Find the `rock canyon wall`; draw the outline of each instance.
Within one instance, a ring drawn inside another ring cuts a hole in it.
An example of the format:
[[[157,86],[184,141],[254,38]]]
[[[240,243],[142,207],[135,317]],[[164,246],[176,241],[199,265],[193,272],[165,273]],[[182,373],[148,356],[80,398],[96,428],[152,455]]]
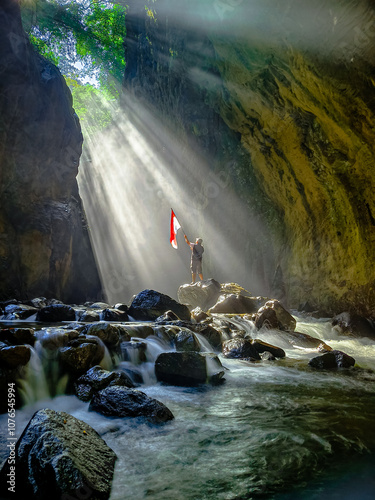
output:
[[[4,0],[0,7],[0,203],[0,299],[26,299],[38,296],[52,297],[68,302],[80,301],[100,296],[101,287],[78,190],[76,179],[83,140],[78,119],[74,112],[71,95],[58,69],[34,51],[23,32],[18,2],[11,0]]]

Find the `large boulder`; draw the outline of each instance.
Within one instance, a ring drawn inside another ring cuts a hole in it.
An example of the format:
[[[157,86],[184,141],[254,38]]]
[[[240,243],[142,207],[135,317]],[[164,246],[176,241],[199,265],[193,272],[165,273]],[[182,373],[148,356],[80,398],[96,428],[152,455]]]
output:
[[[52,304],[41,309],[37,311],[36,317],[36,321],[45,322],[50,322],[75,321],[75,310],[71,306],[63,304]]]
[[[339,334],[356,338],[367,337],[371,339],[375,340],[375,327],[373,322],[365,317],[347,312],[343,312],[333,318],[332,325]]]
[[[205,311],[215,304],[220,294],[221,284],[212,278],[207,280],[202,281],[191,284],[185,284],[179,287],[177,294],[179,302],[188,306],[193,309],[198,307]]]
[[[129,315],[138,320],[146,320],[153,321],[169,310],[173,311],[180,319],[189,321],[191,316],[189,309],[186,305],[180,303],[168,296],[157,291],[146,289],[134,297],[129,308]]]
[[[31,352],[30,347],[25,345],[7,346],[3,344],[0,344],[0,367],[7,369],[12,369],[25,365],[29,362],[31,356]]]
[[[355,359],[341,351],[337,350],[334,350],[317,357],[312,358],[309,362],[309,366],[313,368],[320,369],[330,369],[345,368],[349,368],[355,365]]]
[[[260,353],[269,352],[276,358],[281,358],[285,357],[285,351],[282,349],[257,339],[235,337],[224,342],[223,343],[223,355],[227,358],[234,358],[256,360],[260,360],[261,358]]]
[[[75,375],[82,374],[92,367],[99,363],[103,359],[105,352],[103,344],[93,339],[88,339],[84,337],[69,342],[67,346],[59,349],[59,357],[62,367],[69,373]]]
[[[47,409],[42,409],[35,413],[17,442],[14,449],[10,447],[11,459],[6,461],[0,473],[1,498],[19,500],[23,499],[48,500],[52,498],[67,499],[89,498],[94,500],[107,500],[110,494],[116,456],[94,429],[87,424],[64,412]],[[15,493],[8,490],[13,476],[15,480]]]
[[[36,340],[36,336],[35,332],[33,328],[6,328],[0,330],[0,341],[6,341],[14,345],[21,345],[26,344],[34,346]]]
[[[89,411],[95,411],[106,416],[117,417],[144,417],[154,423],[162,423],[173,419],[174,417],[171,411],[162,403],[154,399],[149,397],[144,393],[140,391],[116,385],[117,386],[110,386],[94,394],[89,407]]]
[[[86,331],[86,334],[89,335],[95,336],[101,339],[106,345],[110,347],[114,347],[118,345],[122,339],[123,333],[128,333],[124,329],[114,324],[108,323],[103,321],[91,325]]]
[[[89,401],[95,392],[99,391],[109,386],[117,385],[131,388],[135,387],[132,381],[124,372],[116,371],[108,371],[103,369],[97,365],[88,370],[85,374],[78,378],[74,385],[76,394],[78,398],[84,401]]]
[[[194,386],[210,382],[218,382],[224,376],[224,370],[218,357],[214,354],[194,352],[166,352],[160,354],[156,360],[155,365],[155,373],[158,381],[167,383],[172,385],[183,386]]]
[[[27,319],[38,311],[38,309],[32,306],[24,304],[10,304],[5,307],[4,313],[3,320],[20,320]]]
[[[265,303],[258,311],[255,318],[255,324],[258,329],[263,327],[274,328],[282,330],[290,331],[294,331],[296,327],[296,321],[294,317],[286,310],[278,300],[270,300]]]

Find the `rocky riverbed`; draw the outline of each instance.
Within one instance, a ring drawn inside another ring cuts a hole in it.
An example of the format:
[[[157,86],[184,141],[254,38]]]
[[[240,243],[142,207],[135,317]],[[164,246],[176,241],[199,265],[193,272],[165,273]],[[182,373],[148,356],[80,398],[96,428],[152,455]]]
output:
[[[144,391],[151,373],[160,386],[189,387],[224,386],[233,359],[249,366],[272,363],[305,371],[319,370],[340,372],[363,371],[353,356],[327,343],[320,337],[296,330],[297,320],[278,300],[266,297],[255,297],[237,284],[221,284],[212,279],[191,285],[183,285],[178,291],[178,301],[154,290],[145,290],[133,297],[129,304],[87,303],[83,305],[68,305],[55,300],[39,298],[26,302],[12,301],[2,304],[0,343],[1,386],[5,393],[10,386],[14,387],[15,409],[39,400],[36,386],[43,386],[45,394],[51,397],[61,394],[71,395],[88,404],[88,411],[112,418],[142,419],[152,425],[162,425],[177,418],[168,406]],[[55,422],[51,430],[41,431],[31,438],[25,433],[20,437],[14,450],[18,473],[17,480],[29,485],[27,492],[18,487],[20,498],[26,493],[38,498],[44,498],[37,479],[33,480],[37,464],[30,468],[25,464],[40,446],[45,447],[44,436],[55,431]],[[375,338],[375,333],[371,319],[351,316],[347,313],[342,313],[329,320],[332,329],[339,338],[366,338],[371,343]],[[82,430],[83,441],[65,435],[58,424],[64,438],[53,435],[53,442],[58,442],[59,454],[73,462],[71,446],[84,447],[87,430]],[[71,494],[85,484],[85,478],[70,487],[68,478],[56,481],[56,492]],[[107,485],[97,498],[109,498],[111,474],[107,474],[104,481]],[[73,417],[51,412],[46,420],[63,421]],[[41,417],[37,411],[27,428],[37,428]],[[68,473],[82,477],[83,464]],[[3,466],[3,476],[10,472],[9,458]],[[3,397],[1,411],[5,413],[9,411],[7,401]],[[25,448],[25,441],[32,442],[31,447]]]

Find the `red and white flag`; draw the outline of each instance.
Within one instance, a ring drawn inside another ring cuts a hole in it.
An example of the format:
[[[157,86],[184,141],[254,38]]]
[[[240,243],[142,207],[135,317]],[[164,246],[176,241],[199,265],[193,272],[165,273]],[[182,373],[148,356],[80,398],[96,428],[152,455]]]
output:
[[[173,248],[177,249],[177,240],[176,238],[178,229],[182,227],[181,226],[174,213],[172,209],[171,210],[170,233],[170,242]]]

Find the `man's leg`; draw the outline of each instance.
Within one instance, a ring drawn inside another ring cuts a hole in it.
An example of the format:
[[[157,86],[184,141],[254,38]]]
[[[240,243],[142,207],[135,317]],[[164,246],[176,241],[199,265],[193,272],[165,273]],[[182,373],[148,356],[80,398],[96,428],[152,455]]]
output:
[[[196,275],[196,273],[192,273],[192,283],[195,283]]]
[[[201,273],[199,273],[199,277],[201,280],[202,282],[203,280],[203,274]]]

